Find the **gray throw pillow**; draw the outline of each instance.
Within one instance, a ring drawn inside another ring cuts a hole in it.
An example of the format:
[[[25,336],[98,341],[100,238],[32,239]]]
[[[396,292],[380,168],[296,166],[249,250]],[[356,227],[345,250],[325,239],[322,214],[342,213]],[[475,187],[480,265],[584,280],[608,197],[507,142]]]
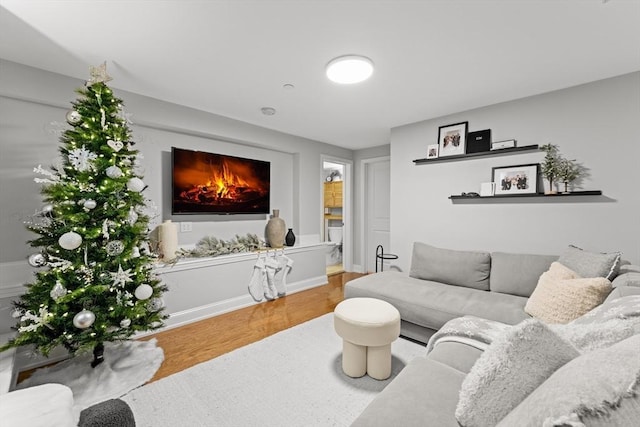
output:
[[[414,278],[439,282],[451,285],[466,287],[482,290],[489,290],[489,277],[491,261],[489,252],[460,251],[438,248],[419,242],[414,243],[410,272],[409,275]]]
[[[610,347],[597,350],[581,355],[560,368],[501,421],[498,427],[527,427],[575,425],[604,426],[637,426],[640,412],[640,358],[637,353],[640,348],[640,335],[635,335]]]
[[[548,270],[552,262],[557,260],[558,256],[552,255],[518,254],[514,253],[494,252],[491,255],[490,289],[494,292],[497,292],[526,297],[530,297],[536,286],[541,275]]]
[[[558,261],[565,266],[574,271],[579,275],[584,278],[603,277],[612,280],[617,276],[620,266],[620,261],[621,253],[597,253],[586,251],[571,244],[564,253],[560,257]]]
[[[547,325],[535,319],[528,319],[509,329],[489,346],[476,362],[462,384],[455,416],[458,422],[465,427],[493,427],[553,373],[563,365],[579,355],[578,351],[570,344],[551,331]]]

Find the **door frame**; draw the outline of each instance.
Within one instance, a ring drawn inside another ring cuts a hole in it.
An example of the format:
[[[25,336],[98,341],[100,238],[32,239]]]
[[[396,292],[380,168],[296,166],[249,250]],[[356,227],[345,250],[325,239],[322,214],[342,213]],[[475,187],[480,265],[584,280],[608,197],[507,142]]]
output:
[[[325,178],[323,172],[324,162],[340,163],[344,165],[343,185],[343,206],[342,210],[343,214],[343,250],[342,254],[343,258],[343,267],[344,271],[353,271],[353,239],[352,228],[353,220],[352,216],[353,208],[352,204],[353,168],[353,160],[322,154],[320,160],[320,231],[321,241],[323,241],[324,221],[324,186]]]
[[[360,182],[359,189],[360,195],[359,200],[360,208],[360,248],[361,258],[360,273],[367,273],[367,254],[369,241],[368,230],[368,222],[367,208],[369,200],[368,197],[368,180],[367,180],[369,169],[372,164],[391,160],[390,156],[383,156],[374,158],[362,159],[360,162]]]

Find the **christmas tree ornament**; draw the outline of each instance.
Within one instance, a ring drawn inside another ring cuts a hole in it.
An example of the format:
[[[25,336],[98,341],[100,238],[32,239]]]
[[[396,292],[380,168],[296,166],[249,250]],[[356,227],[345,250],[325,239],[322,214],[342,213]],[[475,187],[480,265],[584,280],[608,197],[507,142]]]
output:
[[[120,178],[123,174],[122,170],[117,166],[111,166],[106,169],[106,175],[110,178],[115,179]]]
[[[116,256],[121,254],[124,250],[125,245],[122,241],[116,240],[112,240],[114,241],[109,241],[106,246],[106,250],[108,255],[111,256]]]
[[[150,285],[146,284],[141,284],[135,289],[134,293],[135,297],[139,300],[146,300],[150,298],[153,292],[153,288]]]
[[[106,67],[106,61],[97,67],[90,66],[90,79],[87,83],[87,86],[91,86],[97,83],[106,83],[112,80],[112,77],[107,74]]]
[[[65,233],[59,238],[58,242],[60,246],[64,249],[71,250],[77,249],[82,243],[82,237],[77,233],[72,231]]]
[[[116,152],[119,152],[124,146],[124,145],[122,141],[112,140],[107,140],[107,145],[111,148]]]
[[[51,204],[46,204],[42,206],[41,210],[41,214],[44,215],[48,215],[53,213],[54,206]]]
[[[132,227],[137,221],[139,216],[138,215],[132,206],[130,209],[128,213],[127,221]]]
[[[73,325],[80,329],[85,329],[90,327],[95,321],[95,314],[89,310],[84,309],[76,314],[73,319]]]
[[[78,111],[74,110],[69,110],[66,115],[66,119],[69,124],[74,125],[79,123],[82,121],[82,117],[80,113]]]
[[[144,182],[139,178],[135,177],[132,177],[127,183],[127,188],[131,191],[137,192],[141,192],[144,190],[145,186]]]
[[[16,318],[15,319],[19,318],[23,316],[23,311],[17,308],[13,310],[11,314],[12,318]]]
[[[140,251],[140,249],[136,246],[132,248],[131,257],[132,258],[137,258],[141,256]]]
[[[116,287],[120,286],[123,287],[129,282],[133,282],[132,276],[131,269],[123,270],[121,265],[119,265],[118,271],[114,273],[109,273],[113,281],[113,286]]]
[[[164,308],[164,300],[161,298],[151,298],[147,304],[147,308],[149,311],[156,312]]]
[[[87,199],[89,200],[84,201],[83,206],[86,211],[94,209],[97,205],[96,201],[91,199]]]
[[[50,292],[50,297],[56,301],[67,294],[67,290],[58,280]]]
[[[35,253],[37,254],[33,254],[28,257],[28,263],[33,267],[41,267],[47,264],[45,257],[40,253]]]
[[[120,322],[120,326],[123,328],[128,328],[130,326],[131,322],[131,320],[127,318],[125,318]]]
[[[92,170],[94,169],[93,161],[98,158],[96,154],[86,149],[83,144],[82,148],[78,148],[70,151],[68,155],[69,162],[73,165],[74,168],[81,172]]]

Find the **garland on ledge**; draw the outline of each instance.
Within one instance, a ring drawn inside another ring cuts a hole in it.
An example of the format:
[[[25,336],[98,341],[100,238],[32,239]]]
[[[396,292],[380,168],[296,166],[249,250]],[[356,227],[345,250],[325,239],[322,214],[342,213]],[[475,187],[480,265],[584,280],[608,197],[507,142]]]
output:
[[[228,241],[211,236],[206,236],[197,243],[194,249],[187,250],[181,249],[177,251],[175,261],[181,258],[196,257],[213,257],[235,253],[250,252],[254,252],[266,248],[265,242],[255,234],[249,233],[244,237],[238,235]]]

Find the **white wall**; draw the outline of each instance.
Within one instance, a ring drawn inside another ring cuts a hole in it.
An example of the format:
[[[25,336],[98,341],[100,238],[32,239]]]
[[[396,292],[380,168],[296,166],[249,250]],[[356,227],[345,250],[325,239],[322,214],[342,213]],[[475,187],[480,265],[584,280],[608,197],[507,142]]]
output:
[[[409,269],[412,243],[418,241],[452,249],[503,251],[558,254],[570,243],[594,251],[622,251],[624,258],[637,264],[640,260],[640,143],[640,71],[614,78],[395,128],[391,132],[391,251],[401,256],[397,263],[404,271]],[[562,154],[569,158],[574,158],[589,168],[590,175],[582,184],[583,190],[603,190],[602,197],[520,200],[506,199],[499,203],[453,204],[448,195],[479,190],[479,183],[490,181],[492,167],[542,162],[544,152],[425,165],[414,165],[411,160],[426,157],[426,146],[437,142],[438,126],[469,121],[470,130],[492,129],[492,140],[517,139],[519,146],[552,143],[558,145]]]

